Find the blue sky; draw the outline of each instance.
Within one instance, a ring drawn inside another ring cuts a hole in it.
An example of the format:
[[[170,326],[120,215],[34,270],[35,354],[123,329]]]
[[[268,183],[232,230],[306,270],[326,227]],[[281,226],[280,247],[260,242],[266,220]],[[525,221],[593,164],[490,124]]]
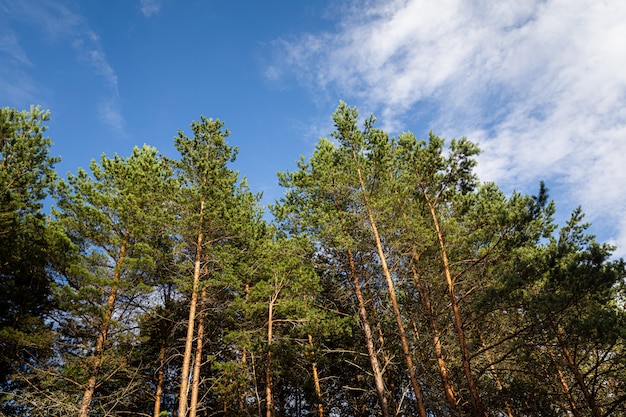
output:
[[[85,166],[103,153],[128,155],[134,146],[146,143],[174,157],[172,140],[179,128],[188,132],[189,123],[202,115],[223,120],[232,133],[229,141],[241,150],[235,167],[247,177],[252,189],[265,194],[264,203],[281,196],[275,172],[293,168],[300,154],[310,155],[316,140],[332,131],[331,115],[341,98],[364,114],[375,113],[381,126],[393,134],[408,130],[423,138],[430,129],[443,138],[467,136],[482,147],[478,170],[482,180],[496,181],[507,193],[516,190],[534,194],[540,180],[546,180],[562,221],[574,207],[581,204],[599,239],[618,245],[617,255],[626,256],[626,4],[621,0],[503,0],[499,2],[455,0],[356,0],[337,2],[314,0],[247,1],[239,0],[84,0],[0,0],[0,105],[24,108],[36,103],[52,111],[49,134],[54,142],[52,153],[63,156],[58,168],[62,175]]]

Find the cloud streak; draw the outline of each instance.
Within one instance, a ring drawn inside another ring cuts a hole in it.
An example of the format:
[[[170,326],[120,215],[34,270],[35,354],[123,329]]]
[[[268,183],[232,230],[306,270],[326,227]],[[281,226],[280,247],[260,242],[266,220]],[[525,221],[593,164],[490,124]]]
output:
[[[5,1],[0,0],[0,9],[4,12],[6,19],[35,25],[45,33],[47,38],[53,41],[66,42],[73,48],[79,61],[87,65],[97,75],[103,79],[108,97],[101,99],[101,103],[98,107],[100,120],[118,133],[123,134],[125,124],[120,105],[120,97],[118,87],[118,79],[115,71],[109,62],[98,36],[90,27],[82,15],[61,2],[49,1],[41,1],[34,5],[29,3]],[[16,80],[22,80],[22,84],[28,87],[26,91],[36,90],[34,84],[26,74],[24,67],[33,65],[27,57],[26,52],[22,49],[16,36],[11,31],[0,35],[0,52],[10,51],[14,64],[10,67],[4,67],[4,72]],[[15,98],[19,92],[10,90],[6,86],[5,91],[11,92]]]
[[[140,0],[140,10],[144,17],[148,18],[155,14],[159,12],[162,6],[162,5],[160,0]]]
[[[4,33],[0,34],[0,52],[4,54],[15,63],[26,66],[32,66],[32,64],[28,58],[25,52],[22,48],[19,43],[18,37],[11,31],[8,30]]]
[[[38,87],[36,83],[28,74],[26,70],[33,67],[31,60],[29,59],[25,50],[21,47],[18,36],[15,32],[11,30],[8,20],[8,10],[5,5],[0,0],[0,96],[11,102],[30,103],[34,101]]]
[[[296,39],[278,41],[283,58],[267,71],[275,78],[288,72],[321,91],[336,91],[343,97],[375,111],[389,130],[405,129],[411,118],[428,113],[432,129],[445,136],[466,136],[479,143],[484,151],[479,166],[481,179],[496,181],[506,189],[527,189],[543,179],[563,190],[568,204],[580,203],[593,221],[608,230],[621,255],[626,255],[626,221],[622,220],[626,205],[626,193],[621,192],[626,180],[626,169],[622,161],[626,150],[626,27],[626,4],[618,0],[594,1],[541,0],[522,2],[392,0],[388,1],[359,1],[352,4],[353,9],[332,33],[306,34]]]

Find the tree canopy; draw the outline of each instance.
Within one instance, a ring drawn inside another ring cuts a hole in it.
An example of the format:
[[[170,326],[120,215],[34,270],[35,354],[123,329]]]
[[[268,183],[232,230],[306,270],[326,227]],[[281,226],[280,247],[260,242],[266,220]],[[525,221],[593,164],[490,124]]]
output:
[[[173,141],[179,156],[164,156],[148,145],[131,149],[128,156],[106,156],[60,179],[53,166],[60,159],[50,156],[51,139],[43,136],[50,113],[33,106],[29,111],[0,110],[0,415],[41,416],[291,416],[555,416],[594,417],[626,415],[626,264],[612,256],[613,248],[589,235],[582,210],[577,208],[564,226],[554,222],[555,205],[542,182],[536,195],[506,194],[494,183],[481,182],[474,171],[479,147],[466,138],[447,141],[431,132],[424,140],[409,132],[394,137],[378,127],[374,116],[360,120],[358,110],[341,102],[333,116],[335,131],[320,139],[311,155],[301,157],[295,170],[277,174],[285,194],[270,207],[271,221],[254,192],[232,167],[238,153],[222,120],[203,117],[191,123],[192,137],[179,130]]]

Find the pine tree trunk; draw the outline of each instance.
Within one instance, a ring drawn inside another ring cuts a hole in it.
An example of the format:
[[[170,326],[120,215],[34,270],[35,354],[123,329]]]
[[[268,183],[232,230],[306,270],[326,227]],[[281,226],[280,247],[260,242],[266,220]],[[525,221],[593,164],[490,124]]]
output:
[[[271,348],[273,337],[273,307],[279,293],[274,293],[269,302],[268,311],[267,345],[268,349],[266,371],[266,417],[272,417],[274,413],[273,412],[274,405],[273,396],[273,383],[271,370],[272,366],[272,359]]]
[[[103,346],[107,336],[106,334],[107,330],[103,328],[100,334],[99,334],[95,352],[96,356],[94,363],[90,372],[87,384],[84,392],[83,397],[79,411],[78,417],[88,417],[91,403],[95,389],[98,374],[102,359]]]
[[[379,349],[383,355],[383,359],[385,366],[383,366],[388,388],[387,388],[390,393],[390,397],[389,404],[391,410],[396,410],[396,415],[398,411],[398,406],[397,402],[395,398],[395,385],[394,376],[390,366],[386,366],[391,363],[391,359],[388,354],[385,348],[385,340],[384,335],[381,324],[381,320],[379,319],[377,310],[374,303],[372,303],[372,311],[374,318],[374,320],[377,324],[378,339],[380,348]]]
[[[206,297],[206,289],[203,288],[200,296],[199,303],[198,326],[196,341],[196,348],[194,362],[192,383],[191,394],[191,398],[188,413],[189,411],[189,417],[196,417],[198,405],[199,389],[202,364],[203,343],[204,333],[204,305]]]
[[[313,361],[311,365],[315,389],[318,400],[318,417],[323,417],[324,413],[323,409],[323,405],[321,399],[321,389],[316,361]],[[314,345],[312,335],[308,334],[309,347],[314,350]],[[307,298],[306,293],[303,297],[306,304]],[[312,350],[311,354],[314,355],[314,353]]]
[[[445,395],[447,401],[452,410],[458,411],[458,405],[455,392],[451,383],[447,365],[444,357],[441,342],[441,337],[435,317],[430,298],[430,294],[418,274],[413,261],[417,257],[413,252],[413,258],[410,263],[413,277],[420,295],[420,300],[424,309],[429,322],[429,326],[431,331],[438,369],[441,377]]]
[[[155,390],[154,401],[153,417],[159,417],[160,413],[161,405],[161,399],[163,391],[165,359],[166,339],[164,333],[161,336],[161,341],[159,351],[159,369],[157,373],[156,388]]]
[[[312,370],[314,382],[315,390],[316,394],[318,398],[318,417],[324,417],[324,412],[323,405],[321,399],[321,389],[317,366],[316,362],[314,361],[311,366],[312,366]],[[310,333],[308,336],[309,344],[312,349],[314,346],[312,336]]]
[[[128,233],[126,233],[123,238],[112,281],[113,283],[107,301],[107,306],[98,337],[94,354],[94,363],[90,370],[87,384],[83,396],[78,414],[78,417],[88,417],[92,399],[94,394],[98,376],[103,359],[104,353],[104,347],[107,341],[119,288],[119,282],[121,278],[122,266],[124,260],[126,256]]]
[[[198,292],[201,268],[201,264],[203,240],[203,234],[201,228],[197,238],[196,248],[193,280],[191,297],[188,320],[188,325],[181,374],[181,380],[179,398],[179,404],[178,417],[186,417],[187,413],[189,382],[189,374],[194,334],[195,319],[198,297]],[[200,217],[202,220],[202,216],[204,209],[204,201],[202,201],[200,207]]]
[[[496,384],[496,387],[501,394],[503,390],[503,385],[500,379],[497,371],[494,364],[494,358],[489,350],[485,350],[485,357],[489,366],[489,368]],[[508,417],[514,417],[513,411],[508,401],[504,400],[505,409]],[[483,349],[486,349],[486,345],[481,331],[479,331],[479,336],[481,343]]]
[[[578,366],[575,362],[573,355],[565,343],[565,333],[558,327],[556,331],[559,344],[567,362],[567,364],[573,374],[576,381],[584,396],[588,406],[594,417],[602,417],[603,414],[597,405],[594,396],[590,391]]]
[[[374,341],[366,310],[364,298],[361,289],[354,259],[351,249],[347,249],[349,268],[348,275],[351,279],[354,287],[355,296],[357,300],[357,304],[360,322],[363,328],[368,355],[372,369],[376,391],[379,401],[383,417],[390,417],[388,400],[385,394],[385,387],[382,373],[376,350],[374,345]],[[344,209],[338,204],[335,195],[335,207],[340,213]],[[345,224],[342,224],[342,231],[347,234]]]
[[[167,323],[169,316],[170,288],[169,285],[164,294],[164,309],[163,316],[160,321],[160,335],[161,337],[159,351],[159,367],[157,372],[154,406],[153,413],[153,417],[159,417],[161,410],[161,401],[163,390],[165,371],[165,360],[167,344],[167,341],[169,334]]]
[[[272,352],[268,350],[267,355],[267,368],[265,371],[265,417],[272,417],[274,414],[274,397],[272,393],[272,383],[273,385],[272,376]]]
[[[480,396],[477,384],[472,372],[470,360],[470,356],[465,337],[465,332],[458,301],[451,274],[445,243],[433,202],[432,202],[429,197],[425,190],[423,194],[428,205],[433,222],[440,247],[443,265],[450,301],[452,307],[454,320],[460,347],[464,372],[467,381],[471,396],[472,413],[476,416],[487,416]]]
[[[571,390],[561,369],[557,362],[556,358],[551,348],[546,343],[547,351],[551,359],[552,363],[557,371],[557,375],[558,375],[561,386],[570,406],[571,411],[574,417],[581,417],[580,413],[573,397],[571,393]]]
[[[239,380],[236,380],[236,390],[238,398],[239,410],[240,414],[243,415],[245,411],[245,387],[242,388]],[[244,345],[241,349],[242,353],[241,358],[242,367],[248,374],[248,354],[247,347]],[[245,301],[247,305],[249,298],[249,283],[246,283],[244,288],[245,294]],[[248,313],[244,312],[244,322],[248,321],[247,320],[247,314]],[[255,382],[257,377],[253,376]]]
[[[419,258],[414,246],[411,255],[410,266],[413,278],[419,292],[419,298],[428,320],[433,341],[433,345],[437,362],[437,366],[441,377],[445,396],[448,403],[452,410],[459,412],[457,398],[450,377],[447,365],[443,354],[443,350],[441,342],[441,334],[437,326],[436,315],[433,309],[429,290],[419,275],[416,268],[415,263]],[[402,216],[406,227],[408,227],[406,212]],[[397,202],[401,203],[399,198]]]
[[[350,269],[350,273],[354,286],[355,295],[357,299],[358,308],[360,320],[364,330],[366,345],[374,377],[375,387],[379,400],[383,417],[390,417],[388,401],[385,395],[385,390],[382,371],[378,359],[371,329],[368,319],[364,300],[359,282],[353,255],[351,250],[348,249],[348,254]]]
[[[393,282],[382,246],[381,241],[373,215],[372,209],[367,196],[364,182],[355,151],[353,149],[352,153],[357,167],[357,171],[361,192],[368,215],[372,232],[374,236],[379,257],[388,288],[389,296],[391,300],[394,314],[400,337],[404,356],[412,387],[417,400],[420,417],[427,417],[427,414],[420,386],[415,372],[415,368],[411,354],[407,336],[405,331],[395,290],[395,286]]]

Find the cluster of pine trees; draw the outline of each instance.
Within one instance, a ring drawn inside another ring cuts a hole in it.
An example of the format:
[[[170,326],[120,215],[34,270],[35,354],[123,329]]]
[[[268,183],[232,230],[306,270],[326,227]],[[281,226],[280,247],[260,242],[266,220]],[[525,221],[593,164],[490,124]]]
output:
[[[536,196],[502,193],[494,183],[480,183],[473,171],[478,147],[464,138],[446,143],[434,134],[421,141],[409,132],[392,138],[369,118],[360,124],[357,110],[341,103],[333,116],[336,128],[329,139],[322,138],[309,158],[302,157],[296,170],[278,174],[285,195],[271,207],[272,223],[265,220],[259,198],[230,167],[238,151],[227,143],[229,132],[219,120],[203,118],[191,124],[192,138],[180,131],[174,140],[179,157],[170,159],[149,146],[133,149],[129,157],[106,156],[62,180],[55,172],[50,139],[44,136],[49,113],[34,107],[28,111],[0,108],[0,416],[247,416],[539,416],[626,416],[625,262],[611,258],[612,247],[593,241],[578,209],[560,229],[553,220],[554,206],[542,184]],[[48,215],[43,208],[44,199],[54,202]]]

